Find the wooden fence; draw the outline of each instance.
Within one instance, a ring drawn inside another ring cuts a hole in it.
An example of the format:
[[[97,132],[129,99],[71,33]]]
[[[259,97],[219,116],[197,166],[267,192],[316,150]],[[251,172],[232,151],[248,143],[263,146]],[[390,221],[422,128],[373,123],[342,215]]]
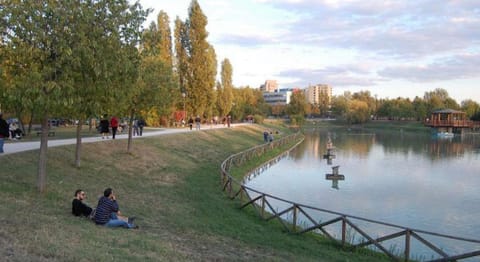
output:
[[[288,232],[298,234],[310,232],[322,234],[335,241],[339,241],[342,245],[354,248],[368,247],[385,254],[395,261],[410,261],[411,259],[429,261],[455,261],[463,259],[480,257],[480,240],[449,235],[426,231],[341,213],[316,207],[300,204],[259,191],[244,185],[245,180],[257,175],[270,166],[284,157],[287,152],[265,163],[244,177],[243,181],[237,181],[228,173],[233,166],[240,166],[252,158],[260,156],[273,148],[299,141],[292,149],[303,141],[303,135],[297,133],[267,144],[260,145],[239,153],[232,155],[223,161],[221,165],[221,179],[223,189],[232,200],[238,198],[242,201],[241,209],[251,206],[256,210],[261,218],[269,221],[276,220],[280,222]],[[449,241],[461,242],[472,246],[472,251],[454,254],[446,250],[452,250],[439,244]],[[376,227],[389,228],[390,232],[380,236],[373,237],[367,233],[368,224]],[[412,254],[412,248],[414,244],[421,245],[431,252],[431,258],[420,257],[416,254]],[[398,240],[403,243],[403,247],[388,248],[384,245],[393,240]],[[321,215],[327,220],[322,222],[315,218]],[[282,206],[282,210],[275,209],[273,205]],[[356,234],[360,234],[361,238],[354,238]],[[339,230],[338,234],[334,234],[335,228]]]

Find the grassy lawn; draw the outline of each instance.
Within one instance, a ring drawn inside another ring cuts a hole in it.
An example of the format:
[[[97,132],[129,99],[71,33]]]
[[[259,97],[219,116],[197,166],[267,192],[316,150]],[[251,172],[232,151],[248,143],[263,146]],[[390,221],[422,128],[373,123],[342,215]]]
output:
[[[133,152],[125,153],[127,140],[113,140],[83,145],[82,168],[73,168],[75,146],[56,147],[48,149],[48,192],[41,195],[35,189],[38,152],[34,151],[0,157],[0,257],[5,261],[389,261],[382,256],[363,251],[352,252],[346,251],[334,243],[318,237],[288,234],[277,224],[263,221],[252,211],[238,210],[239,202],[229,200],[221,190],[219,165],[227,156],[263,142],[263,126],[250,125],[237,128],[150,137],[134,140]],[[136,216],[140,230],[109,229],[71,215],[71,201],[75,190],[80,187],[87,192],[87,203],[96,207],[96,201],[106,187],[113,187],[123,214]],[[278,128],[281,133],[287,130]]]

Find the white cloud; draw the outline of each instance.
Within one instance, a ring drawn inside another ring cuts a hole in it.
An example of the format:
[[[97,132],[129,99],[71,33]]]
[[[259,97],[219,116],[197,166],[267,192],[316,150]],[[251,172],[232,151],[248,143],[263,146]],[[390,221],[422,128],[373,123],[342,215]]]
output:
[[[267,79],[276,78],[282,87],[305,86],[311,83],[326,83],[340,89],[371,89],[381,97],[390,97],[423,95],[424,88],[446,87],[452,97],[459,99],[470,97],[480,102],[480,92],[476,91],[480,77],[478,73],[480,53],[480,6],[477,0],[451,1],[425,0],[414,1],[322,0],[198,0],[208,19],[209,40],[214,45],[219,61],[229,57],[234,69],[234,84],[257,87]],[[143,6],[153,6],[156,10],[153,18],[161,9],[166,10],[172,20],[178,15],[185,20],[190,1],[142,0]]]

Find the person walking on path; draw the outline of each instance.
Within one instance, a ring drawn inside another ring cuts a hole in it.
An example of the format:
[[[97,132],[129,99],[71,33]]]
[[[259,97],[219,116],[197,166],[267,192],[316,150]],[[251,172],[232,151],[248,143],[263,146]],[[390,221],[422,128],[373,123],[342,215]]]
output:
[[[139,135],[139,131],[138,120],[136,119],[134,119],[132,123],[133,127],[133,136],[135,136]]]
[[[3,153],[4,153],[4,140],[9,137],[9,127],[7,123],[3,118],[3,115],[0,111],[0,154]]]
[[[114,227],[135,228],[139,228],[134,225],[132,219],[128,219],[128,221],[123,220],[119,218],[120,214],[119,207],[112,189],[108,188],[104,190],[104,195],[99,199],[95,214],[94,220],[97,225],[104,225],[107,227]]]
[[[200,127],[201,119],[199,115],[197,115],[196,119],[195,117],[196,130],[200,130]]]
[[[119,123],[118,118],[114,116],[113,115],[110,121],[110,125],[112,129],[112,139],[115,139],[116,134],[118,129]]]
[[[144,119],[142,118],[141,117],[138,121],[138,132],[139,136],[142,136],[143,134],[143,129],[146,124]]]
[[[191,131],[193,128],[193,124],[194,122],[191,116],[188,121],[188,124]]]
[[[108,133],[109,135],[109,119],[108,121],[106,114],[103,119],[100,122],[100,131],[102,135],[102,139],[105,139],[106,136],[107,140],[109,138]]]

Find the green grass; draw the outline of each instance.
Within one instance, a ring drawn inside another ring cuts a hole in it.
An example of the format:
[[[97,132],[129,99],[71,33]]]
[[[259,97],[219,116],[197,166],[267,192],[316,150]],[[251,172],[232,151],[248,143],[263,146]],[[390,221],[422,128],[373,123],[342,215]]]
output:
[[[1,156],[0,187],[0,256],[7,261],[213,261],[389,261],[382,256],[363,251],[347,252],[336,244],[319,237],[287,234],[278,224],[263,221],[251,210],[239,210],[239,202],[229,200],[221,189],[219,167],[221,162],[230,155],[263,142],[263,128],[252,125],[239,128],[218,130],[135,139],[132,153],[125,153],[127,140],[113,140],[83,145],[82,167],[77,169],[73,166],[75,146],[56,147],[48,149],[48,191],[40,195],[35,188],[38,151]],[[122,211],[126,215],[136,215],[140,230],[110,229],[95,225],[85,219],[73,217],[70,213],[73,194],[77,187],[87,191],[87,203],[94,206],[98,197],[107,186],[114,189]]]

